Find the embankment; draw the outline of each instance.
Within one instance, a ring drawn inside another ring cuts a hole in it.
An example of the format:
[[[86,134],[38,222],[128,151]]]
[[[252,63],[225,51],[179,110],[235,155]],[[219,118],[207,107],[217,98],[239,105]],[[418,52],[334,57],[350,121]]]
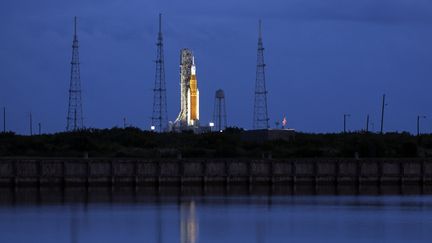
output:
[[[358,184],[399,185],[412,184],[419,185],[432,184],[432,159],[364,159],[359,160],[351,159],[286,159],[282,160],[226,159],[186,159],[178,160],[156,159],[151,160],[131,159],[14,159],[2,158],[0,162],[0,186],[23,186],[27,185],[36,186],[52,185],[71,186],[105,186],[114,185],[129,186],[192,185],[204,186],[216,184],[229,185],[243,184],[254,185],[264,184],[269,185],[335,184]]]

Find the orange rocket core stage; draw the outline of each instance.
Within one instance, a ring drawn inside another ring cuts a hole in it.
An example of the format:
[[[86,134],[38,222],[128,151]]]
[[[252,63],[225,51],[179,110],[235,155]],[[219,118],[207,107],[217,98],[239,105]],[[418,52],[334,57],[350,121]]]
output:
[[[191,75],[190,84],[190,119],[193,121],[195,121],[199,119],[198,116],[198,103],[197,98],[198,100],[197,93],[198,91],[197,86],[197,82],[196,75],[194,74]]]
[[[196,72],[196,68],[193,56],[192,58],[191,75],[189,82],[188,93],[188,102],[189,106],[188,115],[188,125],[191,126],[195,126],[199,125],[199,90],[197,85]]]

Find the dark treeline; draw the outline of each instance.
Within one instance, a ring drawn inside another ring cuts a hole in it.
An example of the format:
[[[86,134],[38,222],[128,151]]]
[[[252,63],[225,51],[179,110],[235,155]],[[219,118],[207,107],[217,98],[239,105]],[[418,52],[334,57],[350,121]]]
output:
[[[74,132],[50,134],[33,136],[23,136],[12,133],[0,133],[0,157],[82,157],[86,154],[90,157],[172,158],[216,158],[220,157],[231,158],[259,158],[272,156],[272,158],[355,157],[363,158],[368,157],[432,157],[432,135],[413,136],[408,133],[388,133],[384,135],[372,133],[318,134],[297,133],[294,141],[267,141],[260,143],[246,142],[241,139],[242,130],[237,128],[228,128],[224,133],[206,133],[202,134],[184,133],[167,133],[159,134],[130,127],[125,129],[116,128],[108,129],[90,129]]]

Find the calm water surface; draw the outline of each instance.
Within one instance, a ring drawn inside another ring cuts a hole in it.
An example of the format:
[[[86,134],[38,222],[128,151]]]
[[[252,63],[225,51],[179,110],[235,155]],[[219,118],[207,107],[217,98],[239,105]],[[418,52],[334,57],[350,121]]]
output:
[[[0,205],[0,242],[10,243],[29,242],[57,243],[62,242],[91,242],[124,242],[128,243],[137,242],[219,242],[366,242],[432,242],[432,196],[283,196],[207,197],[162,197],[142,203],[69,203],[48,205]]]

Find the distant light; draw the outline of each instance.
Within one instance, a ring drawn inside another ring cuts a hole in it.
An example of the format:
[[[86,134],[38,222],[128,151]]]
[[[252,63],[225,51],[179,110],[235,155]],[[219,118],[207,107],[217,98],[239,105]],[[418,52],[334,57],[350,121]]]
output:
[[[214,125],[214,122],[210,122],[209,125],[210,127],[214,127],[215,123]]]
[[[222,130],[218,131],[222,133],[224,131]]]
[[[153,132],[155,130],[155,126],[151,126],[150,128]]]

